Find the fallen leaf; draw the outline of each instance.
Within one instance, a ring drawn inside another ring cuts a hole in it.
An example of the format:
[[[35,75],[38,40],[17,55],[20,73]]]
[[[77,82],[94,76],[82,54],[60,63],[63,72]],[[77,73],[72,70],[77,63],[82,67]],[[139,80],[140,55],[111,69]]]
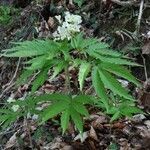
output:
[[[95,140],[98,141],[98,138],[96,133],[93,127],[91,125],[91,128],[89,132],[89,137],[90,137]]]
[[[82,144],[88,137],[88,132],[83,132],[82,136],[81,134],[78,134],[74,139],[74,141],[80,140]]]
[[[7,142],[5,146],[5,150],[9,149],[16,145],[17,143],[17,136],[16,136],[18,132],[16,132],[12,135],[14,136],[11,136],[11,137]]]
[[[148,40],[144,45],[142,48],[142,54],[144,54],[149,55],[150,53],[150,40]]]

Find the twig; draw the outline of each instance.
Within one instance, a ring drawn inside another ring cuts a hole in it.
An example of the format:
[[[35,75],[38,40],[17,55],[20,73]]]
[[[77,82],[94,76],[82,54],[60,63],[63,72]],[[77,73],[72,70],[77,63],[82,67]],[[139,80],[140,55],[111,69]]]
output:
[[[7,85],[13,84],[12,83],[14,80],[16,78],[19,67],[21,60],[20,56],[19,58],[15,72],[11,80]]]
[[[139,11],[138,19],[137,22],[135,34],[138,35],[140,27],[141,21],[142,16],[143,12],[144,0],[141,0]]]
[[[16,84],[14,83],[13,83],[5,89],[3,91],[0,96],[0,100],[6,92],[12,87]]]
[[[131,6],[137,3],[138,2],[132,1],[134,0],[127,1],[113,0],[111,0],[112,2],[122,6]]]
[[[6,88],[5,88],[1,94],[0,97],[1,99],[5,93],[12,87],[16,84],[14,83],[13,82],[15,78],[16,78],[19,67],[21,60],[21,58],[19,58],[15,72],[10,82],[5,85]],[[7,86],[8,87],[6,87],[6,86]]]
[[[144,69],[146,81],[148,81],[148,76],[147,72],[146,63],[145,59],[143,55],[141,55],[141,56],[143,60]]]
[[[26,117],[24,118],[26,129],[27,129],[27,133],[28,135],[31,148],[33,150],[33,146],[31,134],[30,129],[27,118]]]
[[[71,94],[70,80],[69,70],[68,67],[70,66],[66,66],[65,71],[66,81],[65,79],[65,84],[66,88],[65,86],[66,90],[65,88],[67,94]]]
[[[111,0],[111,2],[116,3],[116,4],[124,7],[128,7],[132,6],[139,7],[140,5],[141,4],[137,3],[138,2],[133,0],[125,1],[115,0]],[[150,8],[150,5],[146,4],[144,4],[145,9],[146,8]]]

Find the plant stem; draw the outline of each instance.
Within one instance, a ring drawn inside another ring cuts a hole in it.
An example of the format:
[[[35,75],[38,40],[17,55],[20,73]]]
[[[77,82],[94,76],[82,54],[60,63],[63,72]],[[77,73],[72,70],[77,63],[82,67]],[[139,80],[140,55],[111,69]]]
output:
[[[71,92],[70,81],[69,69],[69,65],[68,64],[65,68],[65,76],[66,74],[65,86],[66,94],[69,94],[70,96]]]

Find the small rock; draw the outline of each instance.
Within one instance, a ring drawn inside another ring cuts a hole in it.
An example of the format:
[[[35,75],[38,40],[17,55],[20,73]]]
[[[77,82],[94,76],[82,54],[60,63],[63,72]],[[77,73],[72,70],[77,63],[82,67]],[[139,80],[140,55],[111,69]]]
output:
[[[146,120],[144,123],[147,127],[149,130],[150,128],[150,120]]]
[[[144,120],[145,119],[147,118],[142,114],[138,114],[136,116],[135,114],[132,118],[132,121],[136,122],[140,122]]]

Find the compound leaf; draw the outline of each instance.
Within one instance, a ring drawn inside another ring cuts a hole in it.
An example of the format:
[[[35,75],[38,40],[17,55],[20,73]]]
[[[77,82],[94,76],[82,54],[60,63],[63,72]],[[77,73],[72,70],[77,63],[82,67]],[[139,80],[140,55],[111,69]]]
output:
[[[79,71],[78,79],[80,87],[80,91],[82,91],[85,78],[86,78],[90,70],[91,65],[89,65],[91,64],[83,61],[80,66]]]
[[[100,66],[104,69],[119,76],[124,78],[138,86],[140,86],[140,84],[137,80],[129,71],[129,70],[122,66],[114,64],[108,63],[101,63]]]
[[[96,92],[96,93],[101,99],[101,100],[104,104],[107,111],[108,111],[109,107],[108,103],[109,101],[108,97],[106,93],[106,90],[103,83],[102,82],[101,78],[100,77],[98,67],[94,67],[92,71],[92,83]]]
[[[63,135],[66,130],[68,126],[70,117],[70,109],[69,108],[65,110],[64,110],[61,115],[61,126],[63,130]]]
[[[107,88],[111,90],[114,94],[116,94],[120,95],[120,96],[125,98],[128,99],[133,100],[132,96],[128,94],[128,91],[124,88],[123,88],[119,82],[109,73],[104,70],[100,69],[99,68],[99,73],[102,81]]]
[[[46,108],[42,114],[41,118],[42,116],[42,123],[46,121],[51,118],[52,118],[57,115],[61,112],[62,112],[66,109],[68,109],[69,105],[68,101],[66,100],[61,101],[63,100],[61,100],[51,105],[47,108]]]
[[[71,110],[71,117],[73,121],[74,122],[76,127],[79,131],[81,133],[83,133],[83,123],[82,119],[80,115],[73,107],[72,105]]]
[[[86,108],[83,104],[79,103],[78,103],[75,101],[73,101],[72,105],[76,111],[82,115],[87,116],[89,116],[89,114]]]

